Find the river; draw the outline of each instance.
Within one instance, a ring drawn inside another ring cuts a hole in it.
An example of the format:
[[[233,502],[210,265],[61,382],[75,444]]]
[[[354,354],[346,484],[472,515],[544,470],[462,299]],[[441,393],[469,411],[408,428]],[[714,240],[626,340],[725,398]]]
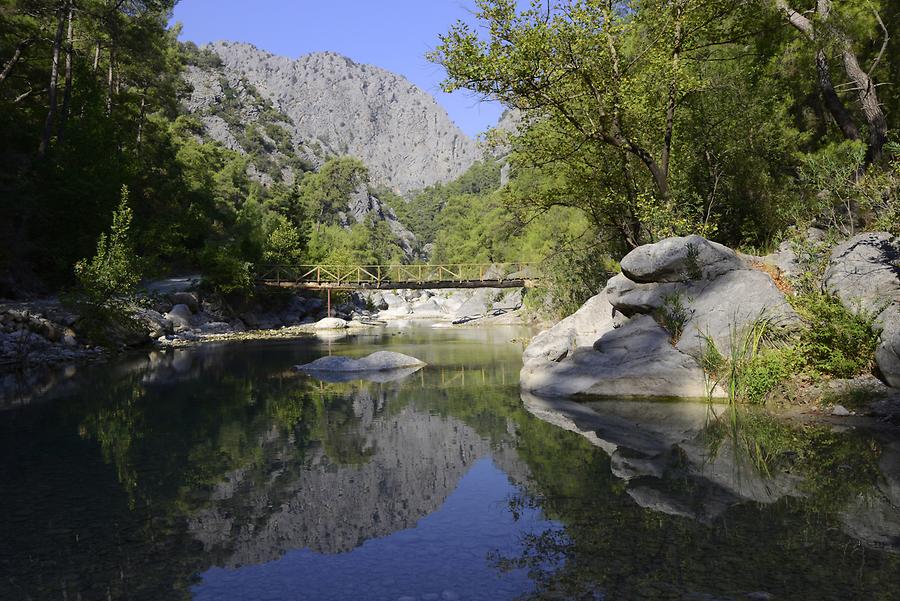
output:
[[[127,356],[111,364],[86,369],[51,397],[0,411],[0,600],[353,600],[658,599],[900,599],[899,446],[878,432],[778,425],[753,412],[741,419],[746,435],[712,421],[703,403],[586,402],[600,419],[558,418],[557,407],[521,395],[517,385],[525,328],[445,329],[403,323],[336,340],[306,339],[229,343]],[[384,348],[418,357],[429,365],[399,380],[326,382],[294,372],[291,367],[330,353],[360,356]]]

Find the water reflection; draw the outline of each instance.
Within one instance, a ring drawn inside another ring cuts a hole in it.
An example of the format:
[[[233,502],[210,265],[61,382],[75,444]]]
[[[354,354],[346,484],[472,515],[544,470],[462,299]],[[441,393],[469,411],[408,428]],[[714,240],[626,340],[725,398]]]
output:
[[[453,331],[413,328],[380,331],[329,342],[311,340],[216,346],[139,356],[77,375],[56,399],[0,412],[0,599],[227,599],[360,598],[445,598],[664,599],[742,599],[761,590],[783,599],[900,599],[900,502],[900,445],[875,434],[821,430],[790,431],[747,419],[741,444],[700,405],[621,402],[569,404],[520,395],[516,385],[522,332],[515,328]],[[403,379],[381,382],[322,382],[290,369],[330,352],[363,357],[375,350],[392,350],[423,359],[429,366]],[[744,454],[748,440],[765,440],[763,454]]]
[[[419,520],[414,527],[377,538],[362,536],[358,547],[355,540],[342,540],[335,549],[334,540],[315,537],[316,546],[301,545],[268,563],[235,569],[214,568],[205,573],[201,584],[193,588],[196,600],[267,598],[307,600],[354,599],[380,600],[409,599],[480,600],[511,599],[534,588],[525,568],[497,571],[485,559],[491,555],[523,552],[523,539],[559,530],[555,525],[542,519],[540,512],[533,508],[513,513],[508,506],[508,499],[520,491],[488,457],[477,461],[456,484],[455,489],[436,510]],[[382,514],[377,509],[371,520],[379,523]],[[386,525],[384,533],[393,529]]]

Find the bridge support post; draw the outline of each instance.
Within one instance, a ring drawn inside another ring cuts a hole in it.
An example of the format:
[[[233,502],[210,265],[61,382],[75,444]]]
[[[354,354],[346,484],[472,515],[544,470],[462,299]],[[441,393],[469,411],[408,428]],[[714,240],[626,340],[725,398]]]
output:
[[[331,317],[332,316],[331,307],[331,288],[327,288],[327,317]]]

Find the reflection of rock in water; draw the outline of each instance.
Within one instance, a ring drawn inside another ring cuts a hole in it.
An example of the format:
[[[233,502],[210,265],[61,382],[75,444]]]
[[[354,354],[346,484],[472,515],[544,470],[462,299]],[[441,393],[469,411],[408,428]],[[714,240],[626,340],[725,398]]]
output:
[[[211,505],[193,515],[189,522],[190,532],[227,567],[273,561],[290,549],[307,548],[326,554],[350,551],[367,540],[414,526],[418,520],[439,508],[467,470],[480,458],[492,454],[496,463],[511,470],[514,481],[527,471],[511,450],[495,449],[463,422],[406,407],[388,416],[377,411],[381,399],[374,399],[362,390],[352,398],[356,424],[346,432],[367,455],[361,464],[339,464],[330,457],[323,446],[310,447],[303,462],[291,463],[284,452],[269,453],[274,448],[288,444],[277,437],[266,442],[268,461],[268,478],[254,480],[242,472],[233,472],[211,492]]]
[[[722,515],[730,506],[746,501],[772,503],[786,496],[804,496],[801,476],[780,472],[766,476],[753,467],[728,443],[723,444],[712,454],[703,431],[708,424],[710,407],[701,403],[674,403],[639,401],[604,401],[581,403],[558,399],[545,399],[523,392],[522,399],[526,409],[540,419],[582,435],[609,455],[612,473],[627,482],[627,493],[639,506],[665,514],[681,516],[707,523]],[[861,497],[851,500],[840,516],[846,533],[870,546],[900,551],[900,443],[885,446],[879,465],[884,479],[880,485]]]

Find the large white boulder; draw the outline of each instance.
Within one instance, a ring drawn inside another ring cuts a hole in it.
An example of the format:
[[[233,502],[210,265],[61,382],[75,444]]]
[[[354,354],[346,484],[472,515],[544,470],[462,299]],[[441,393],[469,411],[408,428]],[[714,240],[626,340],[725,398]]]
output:
[[[578,347],[591,347],[600,336],[613,329],[615,324],[614,311],[606,296],[608,292],[604,291],[589,299],[579,310],[533,338],[525,350],[523,356],[524,362],[537,361],[558,362],[574,351]]]
[[[192,313],[189,307],[184,304],[175,304],[172,308],[165,316],[165,319],[171,323],[175,331],[181,331],[191,328],[191,323]]]
[[[522,388],[539,395],[568,397],[573,395],[670,397],[703,398],[709,393],[704,373],[695,359],[671,345],[671,335],[650,316],[639,316],[614,329],[609,330],[593,343],[593,347],[579,347],[561,362],[528,361],[519,375]],[[713,390],[712,395],[721,396],[720,390]]]
[[[870,232],[855,236],[834,248],[825,277],[825,285],[827,290],[838,297],[847,309],[857,312],[861,311],[875,316],[874,327],[880,331],[880,339],[875,358],[879,371],[886,382],[893,387],[900,387],[900,239],[885,232]]]
[[[900,302],[900,239],[883,232],[871,232],[858,235],[835,247],[831,255],[829,266],[825,274],[825,285],[827,290],[837,296],[847,308],[878,314],[893,302]]]
[[[361,372],[390,370],[426,366],[424,362],[414,357],[390,351],[378,351],[360,359],[343,356],[332,356],[322,357],[310,363],[296,367],[297,371],[312,372]]]
[[[884,310],[876,320],[876,326],[881,328],[880,341],[876,353],[876,363],[885,381],[892,387],[900,388],[900,302],[895,302]]]
[[[710,389],[698,360],[711,340],[720,352],[727,355],[733,343],[757,320],[764,319],[781,326],[800,321],[769,274],[751,268],[730,249],[696,236],[669,239],[633,250],[622,261],[623,273],[611,278],[604,292],[589,300],[579,311],[535,338],[525,351],[521,380],[524,388],[540,394],[567,396],[571,395],[701,397],[723,395],[719,388]]]
[[[338,330],[348,328],[348,322],[342,319],[330,317],[328,318],[324,318],[318,321],[314,326],[314,330]]]
[[[624,257],[620,263],[623,273],[634,282],[681,282],[699,279],[712,279],[730,271],[745,268],[744,263],[733,250],[699,236],[693,236],[667,238],[657,243],[645,245],[637,248]]]

